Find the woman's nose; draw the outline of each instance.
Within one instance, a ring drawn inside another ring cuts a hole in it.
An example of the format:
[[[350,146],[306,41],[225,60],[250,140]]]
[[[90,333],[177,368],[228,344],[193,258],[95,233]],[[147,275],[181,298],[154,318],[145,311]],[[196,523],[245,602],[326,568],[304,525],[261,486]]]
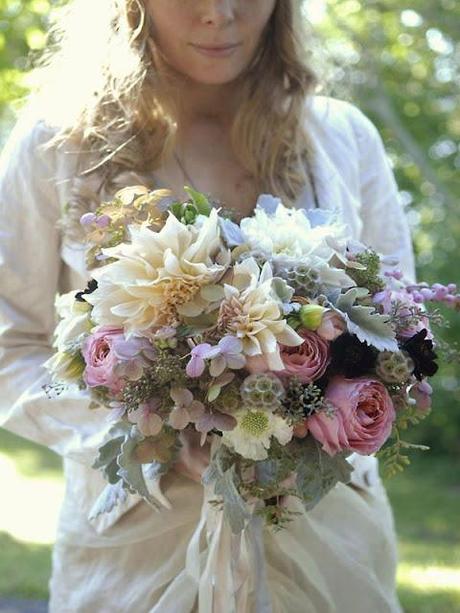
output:
[[[201,15],[201,19],[202,23],[220,27],[226,25],[235,19],[235,0],[205,0],[202,2]]]

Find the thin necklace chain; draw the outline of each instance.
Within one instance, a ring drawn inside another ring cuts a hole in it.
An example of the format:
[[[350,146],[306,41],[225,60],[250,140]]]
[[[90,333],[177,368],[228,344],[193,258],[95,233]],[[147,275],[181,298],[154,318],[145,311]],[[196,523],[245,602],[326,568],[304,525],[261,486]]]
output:
[[[187,172],[184,165],[180,159],[176,151],[174,151],[174,156],[177,163],[182,172],[184,177],[189,184],[195,191],[200,191],[195,187],[194,183]],[[314,204],[314,208],[320,208],[316,188],[316,186],[310,166],[307,162],[307,170],[313,194]],[[220,204],[217,200],[214,204]]]
[[[174,151],[174,156],[177,163],[182,172],[184,177],[191,187],[196,191],[198,191],[194,184],[194,183],[188,174],[183,163],[181,161],[176,151]]]
[[[199,191],[194,184],[191,178],[187,172],[184,165],[180,159],[178,153],[174,150],[174,157],[177,163],[181,170],[184,177],[192,189],[196,191]],[[222,205],[220,201],[214,198],[209,198],[214,207],[218,207]]]

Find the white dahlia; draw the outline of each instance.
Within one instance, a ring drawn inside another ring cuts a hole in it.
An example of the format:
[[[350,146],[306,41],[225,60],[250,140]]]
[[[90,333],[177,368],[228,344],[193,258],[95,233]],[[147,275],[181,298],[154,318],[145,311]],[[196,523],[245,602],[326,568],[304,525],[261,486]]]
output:
[[[321,282],[340,287],[349,287],[355,285],[351,278],[341,268],[335,268],[329,264],[334,255],[345,250],[347,234],[347,229],[344,224],[334,223],[313,226],[302,209],[288,208],[279,203],[274,212],[267,211],[261,206],[256,207],[254,215],[241,221],[241,228],[244,240],[252,252],[263,256],[274,265],[276,269],[302,264],[319,271]]]
[[[216,284],[229,265],[230,257],[220,237],[217,212],[213,210],[208,218],[201,220],[199,226],[182,224],[171,213],[163,227],[158,233],[145,226],[134,226],[130,228],[131,242],[103,250],[105,254],[117,260],[93,272],[99,287],[85,298],[93,305],[92,319],[99,324],[121,325],[130,333],[145,330],[155,325],[171,325],[180,320],[180,316],[194,317],[203,313],[210,303],[222,296]]]
[[[224,286],[225,297],[220,308],[218,320],[219,327],[242,341],[242,353],[247,356],[262,356],[271,370],[282,370],[284,366],[280,356],[279,344],[290,346],[298,346],[305,341],[287,323],[283,316],[282,306],[272,289],[273,278],[270,265],[266,263],[261,272],[254,258],[248,258],[241,263],[235,265],[232,283]]]
[[[83,301],[76,301],[75,296],[76,292],[72,291],[66,294],[61,295],[56,298],[55,305],[59,320],[55,330],[53,345],[56,351],[43,365],[51,373],[53,381],[61,381],[72,382],[79,379],[84,369],[84,363],[81,356],[80,349],[84,338],[90,333],[92,326],[90,318],[90,305]]]

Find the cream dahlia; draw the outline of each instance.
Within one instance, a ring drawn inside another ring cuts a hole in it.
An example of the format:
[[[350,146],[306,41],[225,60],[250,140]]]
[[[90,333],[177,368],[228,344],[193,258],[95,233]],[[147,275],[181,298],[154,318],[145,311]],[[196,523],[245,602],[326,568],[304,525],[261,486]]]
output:
[[[215,285],[230,264],[230,256],[220,237],[217,212],[212,210],[209,217],[201,220],[199,225],[184,225],[170,214],[163,228],[156,233],[144,225],[130,227],[131,243],[103,250],[104,254],[117,260],[93,272],[93,276],[98,282],[98,289],[84,298],[93,305],[92,319],[99,324],[123,325],[128,334],[148,329],[153,326],[175,324],[181,316],[193,317],[202,314],[210,304],[221,297],[220,288]]]
[[[232,283],[224,285],[225,297],[220,307],[218,325],[228,333],[240,339],[243,346],[242,353],[247,356],[263,356],[271,370],[282,370],[284,366],[280,356],[279,343],[288,346],[296,346],[303,343],[303,339],[289,326],[284,318],[279,301],[272,289],[272,273],[269,263],[265,264],[261,272],[254,258],[248,258],[241,263],[235,265]]]

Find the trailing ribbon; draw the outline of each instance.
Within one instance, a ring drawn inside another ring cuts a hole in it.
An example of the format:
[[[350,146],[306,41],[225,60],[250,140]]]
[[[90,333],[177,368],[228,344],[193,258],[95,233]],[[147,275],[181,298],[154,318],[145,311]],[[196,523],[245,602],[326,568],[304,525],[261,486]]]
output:
[[[253,514],[256,502],[247,506],[252,515],[245,527],[240,533],[234,535],[221,507],[210,503],[218,497],[214,494],[214,484],[204,485],[204,495],[200,520],[189,542],[186,555],[186,572],[195,580],[197,587],[199,613],[271,613],[272,609],[266,576],[263,535],[264,525],[262,518]],[[213,441],[211,456],[220,441]],[[203,534],[206,543],[204,550],[200,551]]]

